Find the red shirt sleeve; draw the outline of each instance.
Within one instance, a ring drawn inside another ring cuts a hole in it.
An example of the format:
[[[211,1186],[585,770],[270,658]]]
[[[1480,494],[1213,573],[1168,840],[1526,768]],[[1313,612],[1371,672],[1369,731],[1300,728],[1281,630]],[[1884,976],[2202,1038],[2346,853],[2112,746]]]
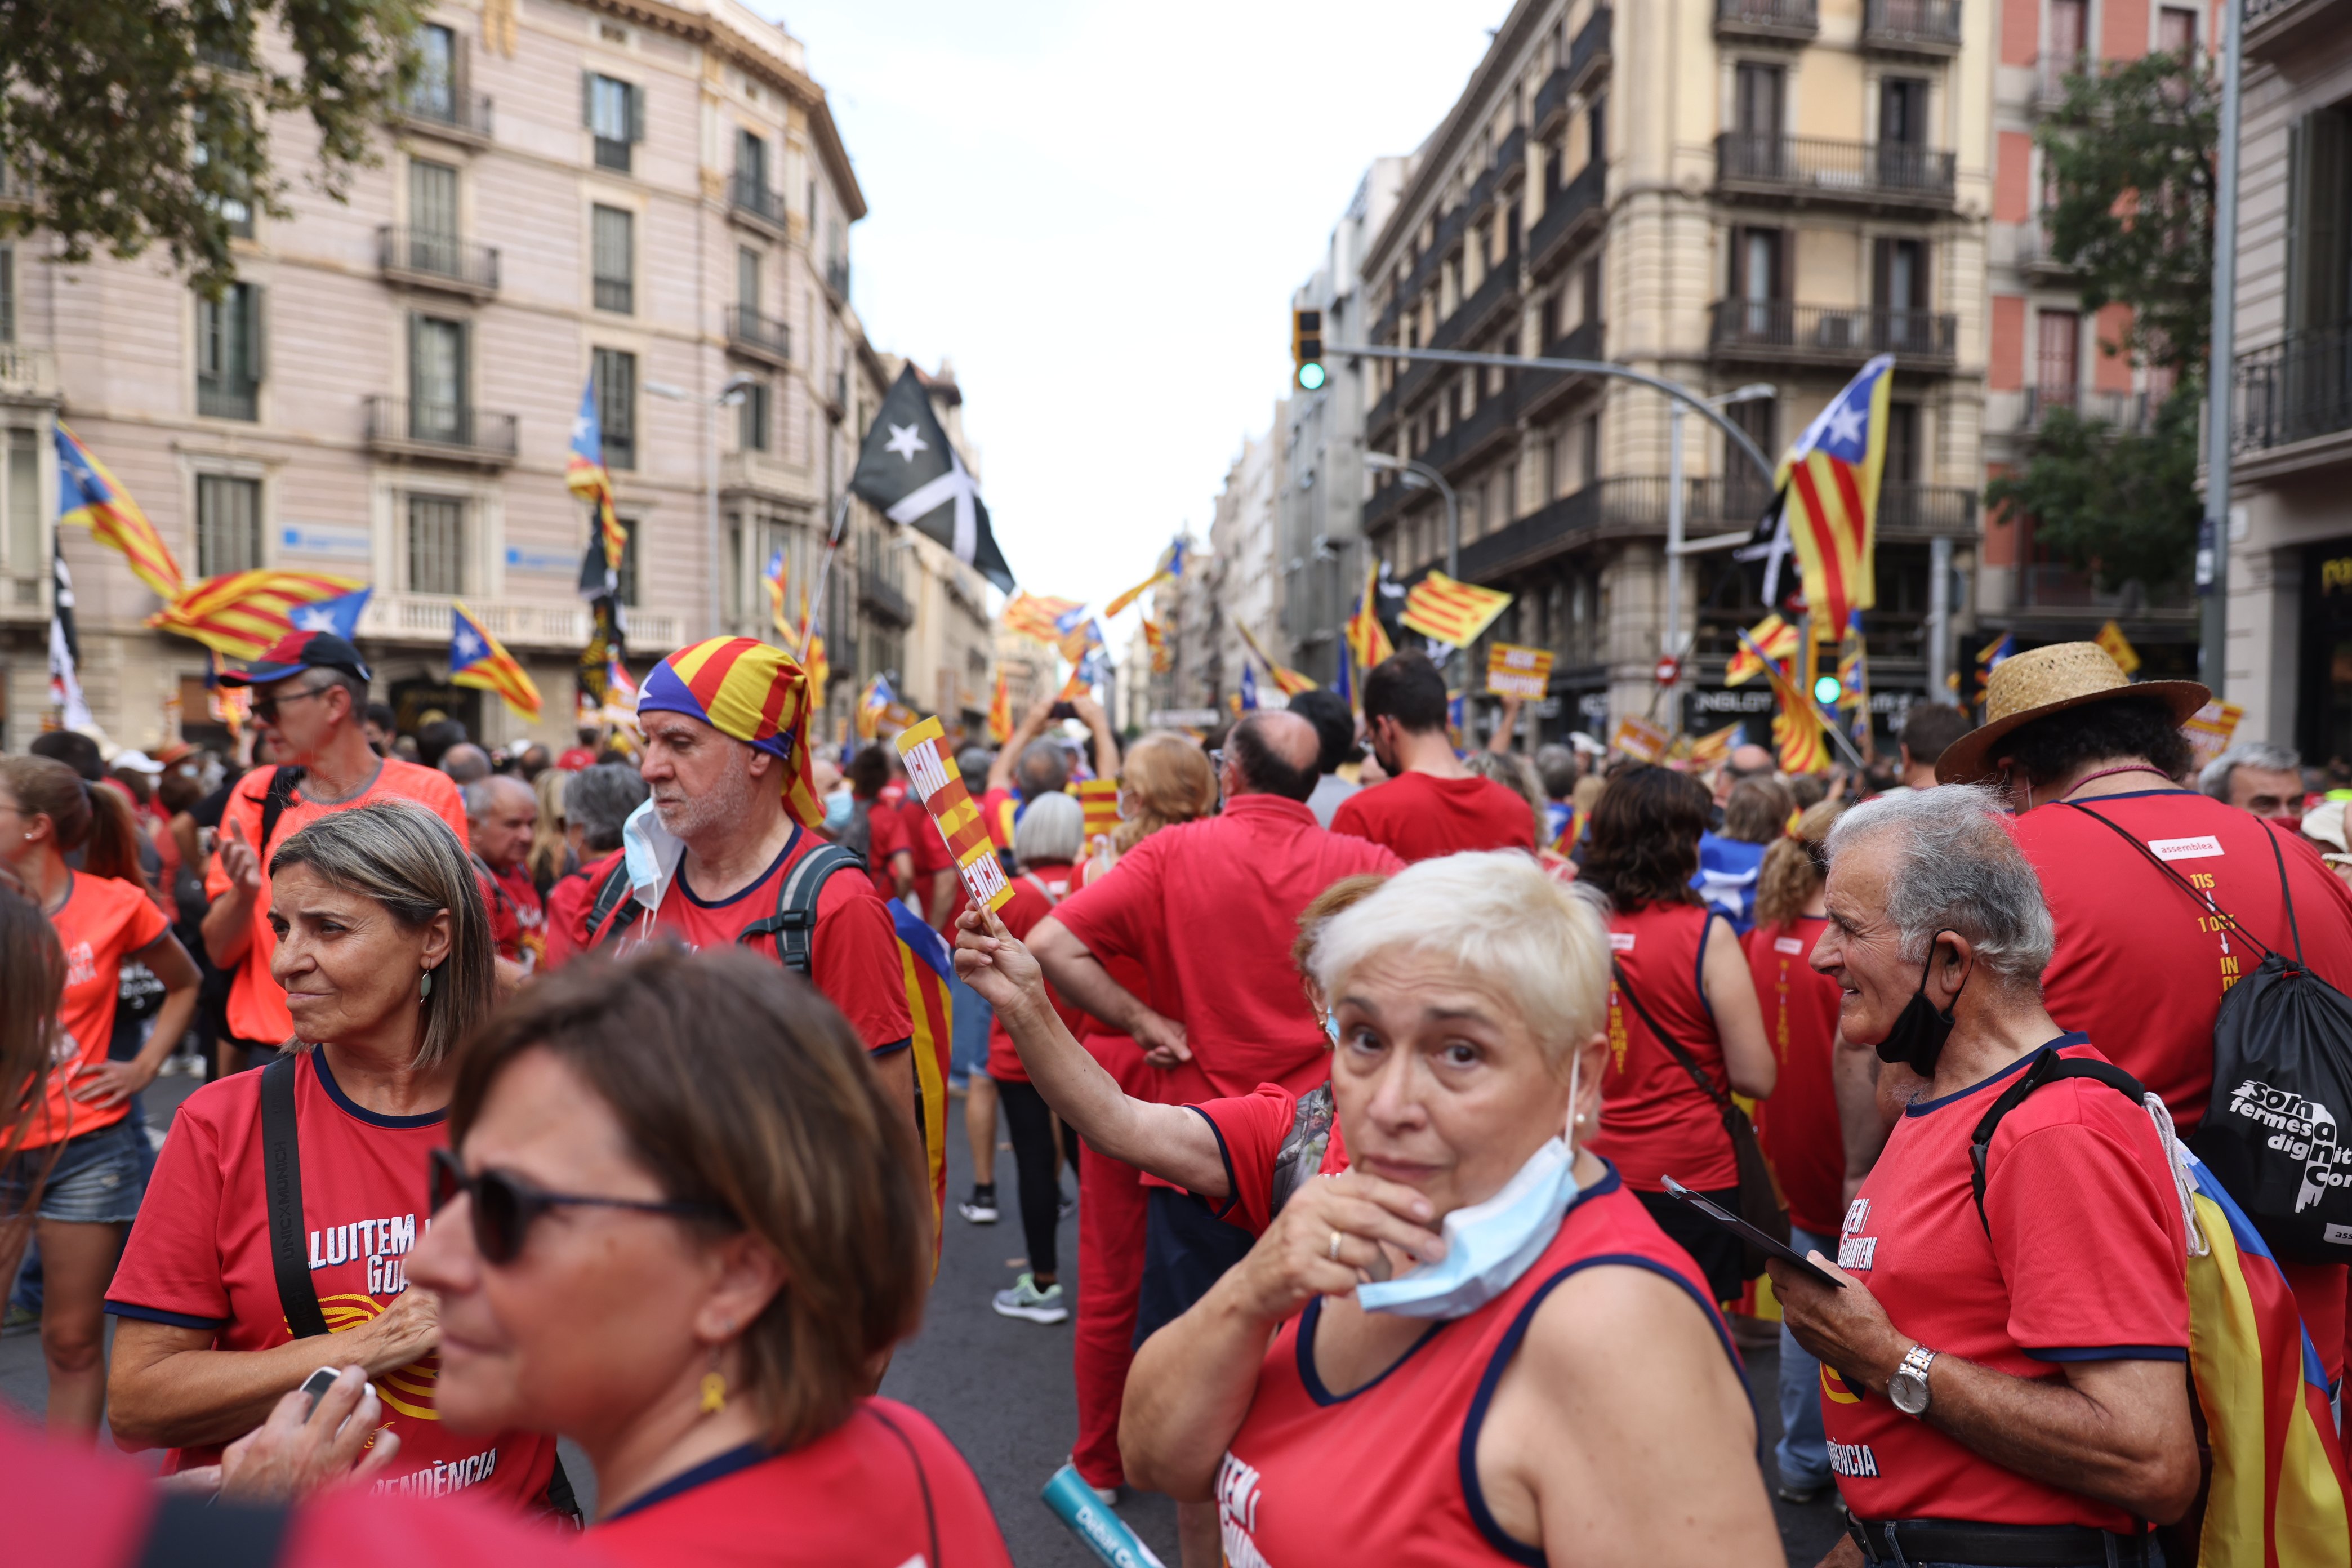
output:
[[[158,941],[171,930],[170,921],[151,900],[142,899],[128,908],[125,932],[121,952],[125,956],[136,953]]]
[[[520,931],[519,913],[494,878],[477,868],[477,883],[488,911],[493,944],[499,955],[512,961],[518,958]]]
[[[550,888],[546,901],[546,947],[541,966],[551,969],[560,965],[580,951],[583,940],[577,927],[585,915],[590,891],[587,876],[576,873],[558,879]]]
[[[818,989],[844,1014],[870,1051],[904,1045],[911,1039],[912,1027],[898,944],[892,918],[869,881],[847,874],[827,879],[812,939],[813,978]]]
[[[234,1079],[200,1089],[176,1113],[106,1296],[110,1309],[129,1308],[126,1315],[194,1328],[219,1328],[233,1316],[217,1242],[223,1176],[218,1128],[204,1099],[241,1092],[257,1095],[257,1087]]]
[[[2152,1128],[2129,1129],[2120,1115],[2145,1121],[2145,1113],[2103,1085],[2072,1088],[2080,1109],[2071,1120],[2021,1131],[2011,1142],[2005,1123],[1989,1156],[1986,1209],[1994,1252],[2011,1295],[2010,1335],[2030,1356],[2049,1361],[2147,1359],[2186,1360],[2189,1318],[2184,1272],[2185,1238],[2177,1194],[2163,1169]],[[2114,1100],[2114,1112],[2084,1102],[2091,1094]]]
[[[1111,872],[1069,894],[1055,910],[1055,918],[1080,940],[1097,961],[1108,963],[1114,956],[1139,960],[1148,951],[1148,931],[1156,924],[1162,884],[1157,836],[1143,840],[1122,856]]]
[[[1351,836],[1377,842],[1375,831],[1370,823],[1363,803],[1370,789],[1362,789],[1344,799],[1334,812],[1329,830],[1333,833]]]
[[[913,854],[915,873],[919,879],[930,878],[940,871],[951,868],[954,863],[949,853],[946,843],[928,808],[919,799],[910,795],[898,815]]]
[[[1216,1134],[1224,1161],[1231,1195],[1218,1211],[1218,1216],[1255,1235],[1262,1235],[1271,1223],[1272,1183],[1275,1161],[1297,1118],[1297,1097],[1275,1083],[1262,1083],[1250,1095],[1206,1100],[1185,1108],[1204,1118]]]

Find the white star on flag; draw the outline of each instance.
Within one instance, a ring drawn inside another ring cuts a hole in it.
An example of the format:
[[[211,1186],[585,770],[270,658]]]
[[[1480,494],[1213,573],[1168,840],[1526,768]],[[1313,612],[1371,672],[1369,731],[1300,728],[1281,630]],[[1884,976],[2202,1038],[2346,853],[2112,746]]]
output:
[[[336,623],[331,614],[315,606],[309,606],[297,611],[293,618],[297,629],[316,632],[332,632],[336,630]]]
[[[893,522],[912,523],[951,500],[955,505],[953,547],[957,558],[969,564],[974,559],[977,544],[977,521],[975,504],[979,493],[977,483],[961,464],[959,455],[950,448],[950,469],[905,496],[885,514]]]
[[[891,439],[886,443],[886,448],[895,453],[910,464],[916,453],[929,449],[928,444],[921,439],[917,426],[890,425]]]
[[[1859,442],[1863,435],[1864,415],[1851,401],[1842,400],[1830,414],[1827,434],[1831,441],[1840,444]]]
[[[481,657],[486,650],[483,644],[470,627],[460,626],[456,636],[456,643],[466,662],[470,662]]]

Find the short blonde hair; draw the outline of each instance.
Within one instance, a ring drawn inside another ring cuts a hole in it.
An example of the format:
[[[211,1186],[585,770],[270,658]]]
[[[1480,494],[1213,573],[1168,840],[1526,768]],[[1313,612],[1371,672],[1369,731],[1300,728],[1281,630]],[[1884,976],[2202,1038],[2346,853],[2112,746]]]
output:
[[[1337,998],[1351,972],[1376,955],[1413,952],[1440,958],[1456,967],[1465,982],[1491,991],[1529,1026],[1556,1076],[1565,1079],[1570,1053],[1604,1026],[1610,982],[1610,951],[1605,907],[1594,891],[1551,878],[1523,852],[1495,851],[1455,855],[1412,864],[1357,903],[1331,918],[1318,934],[1312,956],[1316,980],[1327,995]]]

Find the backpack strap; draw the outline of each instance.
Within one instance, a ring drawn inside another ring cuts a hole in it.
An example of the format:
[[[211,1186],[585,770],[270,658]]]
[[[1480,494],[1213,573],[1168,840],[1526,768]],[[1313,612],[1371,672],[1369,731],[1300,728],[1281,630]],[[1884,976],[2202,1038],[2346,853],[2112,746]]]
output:
[[[615,860],[595,893],[584,924],[592,945],[609,945],[618,941],[629,923],[627,918],[614,920],[615,910],[634,911],[637,909],[625,860]],[[612,921],[611,930],[605,930],[607,921]]]
[[[1616,959],[1612,955],[1612,970],[1619,989],[1652,1034],[1668,1051],[1720,1112],[1735,1109],[1728,1094],[1719,1089],[1707,1078],[1692,1055],[1656,1022],[1630,984],[1630,980]]]
[[[520,915],[520,910],[511,894],[506,889],[498,875],[478,855],[469,851],[468,858],[480,877],[488,885],[494,899],[504,908]]]
[[[1980,1119],[1971,1135],[1970,1150],[1972,1194],[1982,1227],[1990,1237],[1990,1226],[1985,1209],[1988,1171],[1989,1145],[2000,1121],[2042,1086],[2060,1079],[2086,1079],[2105,1083],[2126,1096],[2135,1106],[2143,1106],[2147,1091],[2136,1078],[2107,1062],[2063,1058],[2054,1047],[2044,1047],[2013,1084],[2007,1088]]]
[[[2263,943],[2207,893],[2199,889],[2169,864],[2158,858],[2141,841],[2116,822],[2074,802],[2057,802],[2106,826],[2145,859],[2180,888],[2194,901],[2227,921],[2228,929],[2242,936],[2266,957],[2276,956],[2268,945]],[[2282,857],[2278,864],[2283,893],[2286,883]],[[2290,901],[2288,908],[2291,929],[2294,921]],[[2275,856],[2278,851],[2274,836],[2271,839]],[[2299,933],[2295,938],[2300,968]]]
[[[322,1335],[329,1332],[308,1268],[302,1202],[295,1098],[296,1056],[282,1055],[261,1070],[259,1085],[265,1189],[273,1270],[286,1323],[298,1339]]]
[[[771,917],[747,926],[738,936],[737,942],[749,944],[763,937],[773,936],[778,958],[787,969],[806,978],[812,974],[812,938],[821,892],[835,874],[853,868],[863,873],[867,868],[865,859],[836,844],[818,842],[792,867],[780,885],[775,910]]]
[[[1022,879],[1026,881],[1046,899],[1049,906],[1057,906],[1063,897],[1067,897],[1067,883],[1063,883],[1064,894],[1056,895],[1050,886],[1032,872],[1024,874]]]
[[[293,765],[279,765],[274,769],[271,780],[261,801],[260,840],[255,847],[257,858],[262,860],[266,870],[268,845],[281,818],[293,801],[295,790],[305,775],[306,769]]]

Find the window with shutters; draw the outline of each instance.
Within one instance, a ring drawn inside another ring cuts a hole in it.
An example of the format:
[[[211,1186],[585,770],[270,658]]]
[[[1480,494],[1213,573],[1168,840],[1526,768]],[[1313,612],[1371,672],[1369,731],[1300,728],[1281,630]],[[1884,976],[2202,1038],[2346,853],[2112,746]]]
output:
[[[583,78],[583,116],[594,141],[594,163],[599,167],[625,173],[631,173],[634,145],[644,140],[644,106],[642,90],[635,84],[593,72]]]
[[[621,565],[617,574],[616,596],[624,605],[634,607],[640,604],[640,587],[638,539],[641,519],[626,514],[619,514],[616,519],[625,539]]]
[[[205,416],[252,421],[257,418],[257,395],[261,379],[261,289],[256,285],[241,282],[229,285],[217,301],[199,297],[196,302],[197,413]]]
[[[2318,331],[2343,326],[2352,320],[2352,106],[2337,106],[2310,113],[2290,127],[2287,256],[2287,325],[2290,332]]]
[[[199,475],[196,479],[196,538],[198,575],[206,577],[262,567],[260,485],[257,479],[220,475]]]
[[[632,313],[634,309],[633,258],[633,214],[627,210],[598,205],[592,207],[593,289],[594,308],[622,313]]]
[[[409,163],[409,219],[407,264],[411,269],[448,277],[460,276],[458,204],[458,169],[451,165],[412,157]]]
[[[1887,432],[1884,452],[1883,481],[1887,485],[1909,487],[1917,484],[1920,466],[1919,405],[1912,402],[1898,400],[1889,402]]]
[[[0,344],[10,343],[16,341],[16,308],[15,258],[13,247],[0,244]]]
[[[1730,280],[1738,338],[1759,342],[1786,342],[1791,340],[1792,314],[1785,306],[1788,296],[1786,272],[1787,236],[1783,229],[1745,226],[1736,232],[1731,256],[1733,275]]]
[[[2158,14],[2158,48],[2160,53],[2187,54],[2194,51],[2198,37],[2197,13],[2192,9],[2164,5]]]
[[[761,308],[762,259],[759,251],[748,247],[739,247],[737,272],[737,303],[747,310],[757,312]]]
[[[635,468],[635,429],[636,356],[629,352],[599,348],[593,351],[593,366],[604,460],[608,470],[627,470]]]
[[[1914,238],[1882,237],[1874,241],[1874,349],[1933,351],[1932,321],[1927,313],[1927,243]]]
[[[753,381],[745,386],[738,412],[740,444],[741,450],[765,452],[770,450],[772,418],[770,384],[764,381]]]
[[[2037,317],[2034,386],[2038,402],[2044,406],[2073,406],[2077,396],[2080,353],[2080,315],[2073,310],[2042,310]]]
[[[31,578],[40,568],[45,522],[40,514],[40,445],[33,429],[14,426],[6,430],[5,488],[0,488],[0,506],[5,506],[5,530],[0,530],[0,547],[6,549],[6,566],[20,578]]]
[[[2079,68],[2088,47],[2089,0],[2049,0],[2049,63],[2061,71],[2072,71]]]
[[[447,122],[457,120],[458,102],[457,74],[458,40],[453,27],[429,24],[417,30],[417,69],[406,100],[410,113]]]
[[[461,498],[411,493],[405,500],[407,587],[413,593],[459,595],[467,592],[466,535],[467,502]]]
[[[458,444],[469,443],[471,420],[467,392],[467,329],[463,321],[418,315],[411,317],[411,437],[417,440]]]

